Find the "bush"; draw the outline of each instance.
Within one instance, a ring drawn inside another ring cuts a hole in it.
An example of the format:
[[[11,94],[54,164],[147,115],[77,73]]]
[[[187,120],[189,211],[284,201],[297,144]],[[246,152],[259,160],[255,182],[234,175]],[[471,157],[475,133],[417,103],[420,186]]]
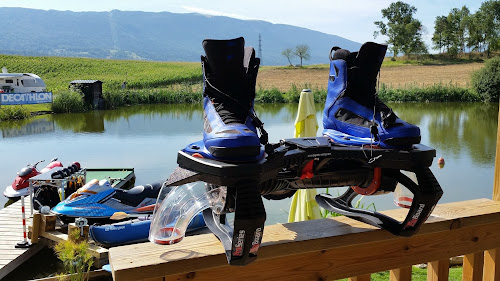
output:
[[[471,83],[473,88],[483,101],[487,102],[491,101],[498,102],[499,98],[500,86],[500,57],[496,57],[489,60],[485,63],[484,67],[472,73],[471,78]]]
[[[283,95],[280,91],[280,90],[276,88],[271,88],[273,89],[269,89],[261,90],[263,89],[258,90],[256,94],[256,98],[255,102],[260,103],[284,103],[285,99]]]
[[[12,106],[4,106],[0,108],[0,120],[19,120],[27,118],[30,116],[30,111],[24,107],[20,106],[14,106],[10,105]]]
[[[51,107],[53,112],[57,113],[61,113],[82,112],[86,109],[83,97],[83,93],[79,90],[72,87],[71,89],[64,91],[59,92],[54,98],[53,102]]]
[[[147,104],[152,104],[191,103],[199,103],[202,99],[202,93],[190,84],[182,84],[156,89],[139,89],[107,91],[103,93],[106,108],[115,108],[128,105]]]
[[[93,257],[89,250],[89,245],[86,240],[78,242],[80,234],[79,229],[75,229],[67,235],[72,236],[72,239],[62,240],[57,243],[54,248],[58,258],[62,261],[65,269],[65,274],[70,274],[69,279],[72,281],[83,281],[89,279],[89,272],[93,264]],[[60,276],[59,280],[67,280],[64,276]]]
[[[440,84],[436,84],[429,87],[422,88],[416,87],[388,89],[383,83],[379,92],[380,99],[384,101],[399,102],[473,102],[480,101],[480,98],[470,89],[452,86],[447,86]]]

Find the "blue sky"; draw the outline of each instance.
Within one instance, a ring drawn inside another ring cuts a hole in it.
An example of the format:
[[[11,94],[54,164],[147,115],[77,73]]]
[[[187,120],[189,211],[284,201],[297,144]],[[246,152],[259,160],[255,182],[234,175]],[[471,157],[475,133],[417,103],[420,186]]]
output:
[[[311,0],[307,1],[287,0],[268,1],[260,0],[249,1],[221,0],[183,0],[79,0],[0,0],[0,7],[20,7],[49,10],[94,11],[109,11],[115,9],[120,10],[158,12],[165,11],[177,13],[198,13],[227,16],[242,19],[250,19],[263,20],[275,23],[289,24],[340,36],[361,43],[368,41],[384,42],[384,37],[373,38],[373,33],[376,29],[373,22],[381,19],[381,9],[388,7],[394,0]],[[447,15],[452,8],[461,8],[464,4],[473,12],[477,11],[483,1],[477,0],[406,0],[405,2],[417,8],[416,18],[421,20],[427,31],[424,39],[430,50],[431,40],[436,16]]]

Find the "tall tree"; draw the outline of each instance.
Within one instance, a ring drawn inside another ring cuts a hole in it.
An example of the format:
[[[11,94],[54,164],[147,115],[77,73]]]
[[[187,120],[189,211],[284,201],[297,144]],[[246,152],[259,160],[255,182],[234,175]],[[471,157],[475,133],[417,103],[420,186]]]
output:
[[[482,3],[481,7],[480,7],[478,12],[482,17],[484,21],[484,30],[485,42],[487,46],[487,53],[489,58],[491,51],[500,50],[500,1],[496,0],[490,0]]]
[[[421,22],[413,17],[413,15],[417,10],[415,7],[400,1],[391,3],[389,7],[381,10],[383,18],[387,19],[387,23],[380,21],[373,22],[380,30],[373,33],[375,38],[380,34],[384,35],[388,37],[387,43],[393,52],[395,58],[398,53],[402,52],[406,54],[413,53],[419,53],[427,51],[422,39],[422,26]]]
[[[292,65],[291,61],[291,57],[294,55],[294,51],[290,48],[288,48],[282,51],[282,55],[286,57],[288,61],[290,66]]]
[[[302,66],[303,59],[304,60],[309,60],[310,56],[309,49],[308,45],[304,44],[300,44],[296,46],[295,53],[300,59],[300,66]]]
[[[447,21],[446,23],[447,19],[445,16],[437,16],[435,20],[434,30],[434,34],[433,35],[432,40],[434,44],[434,49],[439,49],[440,54],[442,52],[442,48],[445,46],[444,35],[443,36],[446,27]]]
[[[469,9],[464,5],[461,9],[455,8],[452,9],[447,18],[449,30],[448,31],[451,36],[450,41],[452,45],[452,50],[457,52],[464,53],[465,51],[465,47],[467,39],[466,40],[467,35],[468,27],[470,20],[470,13]]]
[[[483,46],[485,42],[485,22],[481,14],[478,12],[471,16],[469,23],[469,36],[467,40],[467,46],[471,49],[479,52],[483,52]]]

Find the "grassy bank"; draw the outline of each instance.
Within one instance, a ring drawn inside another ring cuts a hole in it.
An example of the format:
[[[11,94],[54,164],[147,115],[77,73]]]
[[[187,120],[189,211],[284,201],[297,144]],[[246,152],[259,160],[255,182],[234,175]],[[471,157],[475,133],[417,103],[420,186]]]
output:
[[[4,106],[0,108],[0,120],[27,118],[31,112],[51,110],[58,112],[79,112],[87,110],[77,95],[68,93],[69,82],[78,79],[94,79],[103,81],[103,95],[108,109],[127,105],[161,103],[188,103],[201,102],[201,68],[198,62],[159,62],[52,57],[32,57],[0,55],[0,66],[8,68],[9,72],[29,72],[39,74],[46,82],[48,90],[54,93],[54,105],[31,105],[20,107]],[[381,72],[380,98],[385,101],[404,102],[448,101],[479,101],[479,99],[468,87],[468,77],[470,72],[479,68],[482,64],[464,60],[448,62],[426,61],[421,65],[412,61],[404,62],[385,60]],[[324,103],[326,96],[326,85],[329,66],[326,64],[306,66],[302,68],[278,67],[265,66],[260,69],[257,82],[256,103],[298,103],[302,88],[313,89],[316,103]],[[121,84],[127,80],[127,89],[123,90]],[[414,81],[409,78],[421,77]]]
[[[124,106],[140,104],[196,103],[202,101],[202,91],[200,85],[182,84],[159,88],[118,90],[104,92],[105,106],[110,109]],[[429,87],[421,88],[415,86],[404,88],[389,88],[383,84],[380,89],[379,94],[380,99],[386,102],[480,102],[481,98],[470,89],[448,85],[437,84]],[[313,91],[316,103],[325,103],[327,92],[325,88],[312,87],[308,84],[298,86],[293,84],[286,92],[276,88],[267,89],[263,88],[257,89],[255,103],[298,103],[302,89],[307,88]],[[79,94],[66,90],[60,92],[55,98],[50,110],[57,113],[72,112],[82,112],[88,110]],[[49,110],[46,105],[27,105],[25,106],[4,106],[0,108],[0,120],[16,120],[28,117],[31,112]]]
[[[386,102],[476,102],[481,101],[480,97],[470,89],[448,85],[438,84],[423,88],[415,86],[404,88],[390,88],[382,84],[379,91],[379,95],[380,99]],[[257,92],[256,102],[267,103],[298,103],[301,90],[305,88],[311,89],[314,93],[315,103],[324,103],[326,99],[327,90],[322,88],[314,88],[307,84],[300,86],[293,85],[288,91],[283,92],[276,88],[268,89],[259,89]]]

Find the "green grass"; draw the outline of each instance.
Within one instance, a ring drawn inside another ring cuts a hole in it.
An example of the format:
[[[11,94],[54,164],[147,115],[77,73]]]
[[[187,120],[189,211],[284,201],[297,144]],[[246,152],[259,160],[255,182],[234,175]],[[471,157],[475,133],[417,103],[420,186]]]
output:
[[[412,270],[412,281],[426,281],[427,279],[427,269],[423,269],[415,267],[413,267]],[[451,267],[449,271],[449,276],[448,280],[451,281],[460,281],[462,280],[462,276],[463,268],[461,267]],[[390,279],[390,275],[389,271],[385,271],[383,272],[375,273],[371,274],[371,280],[374,281],[386,281]],[[343,281],[347,281],[349,279],[345,278],[347,279],[338,279]]]

